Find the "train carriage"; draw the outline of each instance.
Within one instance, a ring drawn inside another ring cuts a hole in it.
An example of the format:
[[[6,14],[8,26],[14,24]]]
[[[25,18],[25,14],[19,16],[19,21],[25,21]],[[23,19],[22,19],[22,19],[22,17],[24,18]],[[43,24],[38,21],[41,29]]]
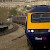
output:
[[[28,13],[28,15],[26,21],[26,27],[25,31],[27,38],[28,41],[31,47],[34,47],[34,50],[36,48],[40,49],[43,48],[47,49],[45,48],[49,48],[50,44],[50,6],[46,5],[40,5],[33,7]]]

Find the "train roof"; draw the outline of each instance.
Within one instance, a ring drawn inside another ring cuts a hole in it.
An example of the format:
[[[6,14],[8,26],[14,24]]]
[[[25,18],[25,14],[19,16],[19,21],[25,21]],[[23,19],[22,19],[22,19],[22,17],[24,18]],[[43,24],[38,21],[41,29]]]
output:
[[[39,5],[34,7],[28,12],[50,12],[50,6],[44,5]]]

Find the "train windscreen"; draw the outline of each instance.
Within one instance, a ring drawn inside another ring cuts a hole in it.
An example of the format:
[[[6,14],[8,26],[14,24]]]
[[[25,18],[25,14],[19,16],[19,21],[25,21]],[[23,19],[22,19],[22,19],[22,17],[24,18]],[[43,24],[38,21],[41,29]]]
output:
[[[50,22],[50,14],[48,13],[35,13],[37,14],[32,14],[31,17],[31,22]]]

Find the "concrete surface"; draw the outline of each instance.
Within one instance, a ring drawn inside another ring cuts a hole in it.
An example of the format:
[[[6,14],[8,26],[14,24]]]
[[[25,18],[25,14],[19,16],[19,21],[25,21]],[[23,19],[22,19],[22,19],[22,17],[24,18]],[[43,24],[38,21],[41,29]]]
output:
[[[29,48],[27,45],[27,43],[26,36],[24,34],[25,30],[24,32],[24,27],[19,25],[18,24],[19,27],[17,31],[16,29],[16,31],[9,34],[3,35],[5,36],[0,36],[0,50],[28,50]],[[22,35],[24,35],[23,37],[19,38],[18,37]]]

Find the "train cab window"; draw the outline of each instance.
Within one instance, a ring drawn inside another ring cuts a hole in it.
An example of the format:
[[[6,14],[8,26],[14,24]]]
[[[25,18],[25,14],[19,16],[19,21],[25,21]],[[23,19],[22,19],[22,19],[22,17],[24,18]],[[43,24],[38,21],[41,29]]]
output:
[[[31,17],[31,22],[50,22],[50,14],[48,13],[35,13],[37,14],[32,14]]]

